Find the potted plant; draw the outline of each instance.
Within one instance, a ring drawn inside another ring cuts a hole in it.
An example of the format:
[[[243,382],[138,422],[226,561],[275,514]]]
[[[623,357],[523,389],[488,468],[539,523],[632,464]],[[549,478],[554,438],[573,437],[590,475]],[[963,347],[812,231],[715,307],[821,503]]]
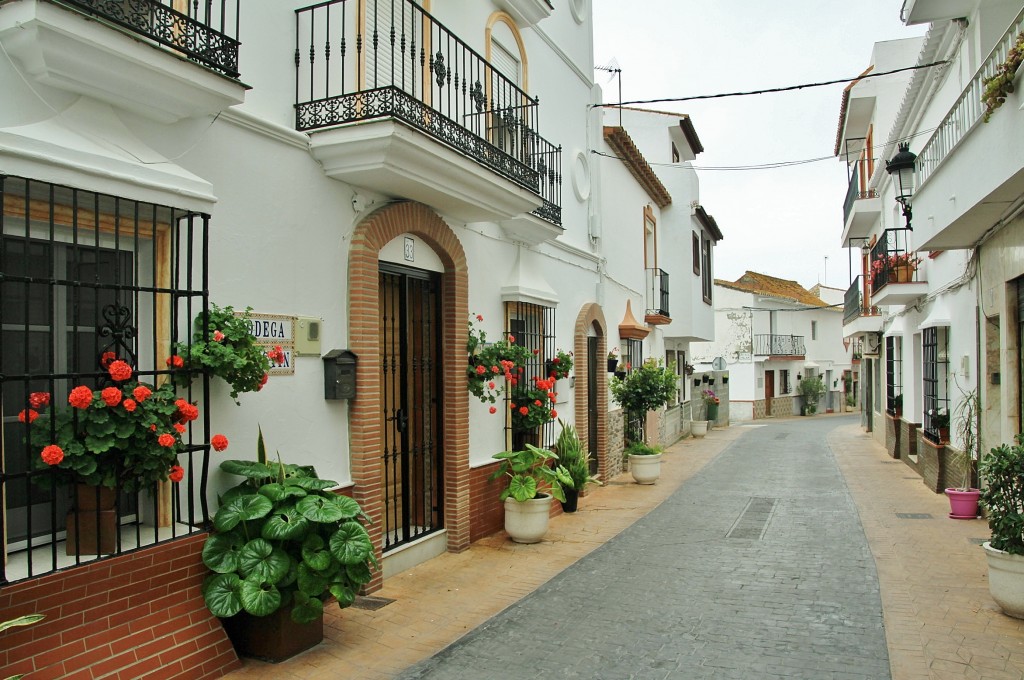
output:
[[[677,387],[677,378],[673,366],[666,367],[660,359],[649,359],[622,378],[616,376],[611,382],[610,387],[613,399],[622,406],[628,420],[639,421],[643,419],[648,411],[662,408],[675,395]],[[627,439],[631,441],[635,434],[627,433]]]
[[[707,422],[713,425],[717,420],[720,400],[712,389],[703,389],[701,397],[705,410]]]
[[[1017,618],[1024,618],[1024,435],[1018,434],[1013,445],[1004,444],[994,448],[980,463],[979,472],[985,484],[981,496],[981,504],[985,507],[991,535],[990,540],[983,544],[989,568],[989,587],[992,598],[1007,615]]]
[[[900,418],[902,414],[903,402],[903,397],[902,393],[893,397],[892,404],[894,418]]]
[[[191,344],[178,343],[175,348],[182,360],[182,367],[207,370],[210,375],[223,379],[231,387],[231,397],[238,403],[238,393],[260,391],[266,383],[272,363],[283,363],[284,355],[279,345],[268,352],[258,343],[250,332],[249,317],[253,309],[247,308],[243,314],[236,314],[232,306],[220,307],[212,303],[208,312],[198,314],[194,321],[194,332]]]
[[[856,405],[856,398],[854,394],[848,393],[846,396],[846,408],[847,412],[852,412],[852,411]]]
[[[1000,64],[993,75],[983,79],[982,103],[986,106],[983,121],[987,123],[994,111],[1004,103],[1006,96],[1014,91],[1013,83],[1016,77],[1016,73],[1024,59],[1024,32],[1021,32],[1017,37],[1004,62]]]
[[[365,517],[354,499],[328,491],[338,486],[336,482],[319,478],[312,467],[268,461],[261,430],[257,442],[257,461],[231,460],[220,463],[223,471],[243,477],[244,481],[226,492],[213,519],[214,532],[206,540],[202,554],[204,564],[213,572],[205,580],[201,589],[209,611],[220,618],[239,653],[273,661],[284,659],[319,643],[323,637],[323,605],[329,597],[335,598],[340,609],[351,605],[359,588],[371,580],[371,568],[377,566],[371,541],[361,522]]]
[[[557,380],[567,378],[570,374],[573,367],[573,356],[572,352],[565,352],[562,350],[557,350],[555,354],[552,358],[545,361],[545,371],[548,377]]]
[[[600,481],[590,474],[591,455],[585,451],[574,426],[559,420],[559,424],[562,428],[555,445],[555,449],[560,465],[564,467],[571,483],[563,484],[565,499],[562,503],[563,512],[570,513],[577,511],[579,496],[589,484],[601,485]]]
[[[109,351],[101,360],[107,371],[107,386],[97,390],[81,384],[70,390],[65,408],[51,407],[51,393],[39,392],[30,394],[28,408],[19,413],[18,419],[31,425],[29,438],[39,467],[51,467],[53,475],[40,481],[47,483],[52,479],[61,485],[76,485],[76,500],[67,518],[66,553],[110,554],[117,549],[117,499],[121,492],[153,491],[161,481],[181,482],[186,471],[178,464],[178,455],[184,451],[182,436],[188,429],[188,423],[199,418],[198,407],[176,396],[172,384],[167,382],[159,388],[137,381],[132,366]]]
[[[962,449],[950,449],[953,453],[952,462],[958,467],[962,474],[960,486],[944,489],[951,505],[949,517],[956,519],[976,519],[978,512],[980,490],[971,486],[974,463],[977,458],[977,420],[979,412],[979,399],[976,390],[965,391],[961,389],[962,399],[957,406],[954,421],[957,437]]]
[[[798,385],[798,393],[802,398],[802,415],[813,415],[816,411],[818,402],[825,392],[824,385],[820,377],[814,376],[801,379]]]
[[[636,483],[644,485],[653,485],[660,476],[662,453],[661,447],[651,447],[639,442],[632,442],[625,451],[628,457],[630,471]]]
[[[949,441],[949,431],[950,417],[948,411],[945,407],[929,409],[928,413],[930,417],[930,422],[931,428],[937,432],[939,443],[945,443]]]
[[[525,449],[518,451],[508,451],[492,456],[501,462],[499,468],[490,476],[490,480],[507,477],[509,482],[498,497],[505,507],[505,530],[513,541],[519,543],[538,543],[547,531],[551,498],[566,501],[562,485],[571,485],[572,481],[564,467],[557,463],[558,456],[549,451],[527,443]]]
[[[607,357],[607,372],[611,373],[615,372],[617,367],[619,354],[619,350],[617,347],[609,351]]]

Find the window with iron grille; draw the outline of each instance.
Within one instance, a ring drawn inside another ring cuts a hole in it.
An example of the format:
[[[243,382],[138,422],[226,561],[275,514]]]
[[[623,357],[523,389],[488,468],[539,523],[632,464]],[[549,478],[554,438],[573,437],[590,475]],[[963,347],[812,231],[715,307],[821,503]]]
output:
[[[947,390],[948,384],[947,329],[943,327],[923,328],[922,339],[923,368],[924,426],[923,436],[934,443],[940,443],[944,434],[948,435],[949,414]]]
[[[0,176],[0,205],[2,209],[0,244],[0,385],[3,401],[3,436],[0,442],[0,496],[4,501],[2,518],[8,562],[0,567],[0,583],[34,576],[96,558],[96,545],[68,550],[66,516],[73,507],[73,489],[58,480],[53,469],[40,463],[38,447],[28,442],[33,426],[17,415],[31,409],[33,393],[49,393],[49,410],[67,408],[70,389],[81,384],[92,390],[103,386],[111,356],[129,363],[140,381],[156,387],[172,380],[178,396],[192,402],[206,397],[207,379],[199,374],[194,382],[165,366],[175,340],[188,341],[191,318],[207,308],[206,215],[12,176]],[[114,554],[196,532],[206,521],[205,476],[209,418],[204,408],[201,417],[182,435],[183,451],[178,457],[187,477],[170,490],[121,493],[115,508],[121,527]]]
[[[901,411],[903,406],[902,371],[902,337],[888,336],[886,340],[886,412],[890,415],[897,416]]]
[[[556,354],[555,339],[555,309],[532,303],[520,302],[506,302],[506,333],[513,335],[516,344],[531,350],[531,358],[524,370],[524,374],[517,378],[517,387],[512,390],[513,399],[517,389],[531,384],[534,378],[541,379],[547,377],[545,371],[545,362]],[[555,440],[555,420],[542,425],[538,434],[539,441],[530,440],[534,433],[513,431],[511,424],[507,427],[507,442],[512,450],[522,450],[527,442],[542,446],[550,446]]]
[[[642,340],[628,338],[625,342],[625,350],[624,357],[627,364],[628,370],[638,367],[643,363]]]
[[[782,395],[790,393],[791,389],[790,382],[790,371],[786,369],[782,369],[780,372],[780,390],[779,394]]]

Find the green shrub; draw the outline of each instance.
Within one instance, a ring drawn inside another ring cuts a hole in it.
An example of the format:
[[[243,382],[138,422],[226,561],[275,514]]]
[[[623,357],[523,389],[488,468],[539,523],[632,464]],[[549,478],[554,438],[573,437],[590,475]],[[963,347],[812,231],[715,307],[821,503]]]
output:
[[[1004,444],[994,448],[980,463],[979,472],[985,484],[980,500],[985,508],[991,533],[990,543],[993,548],[1017,555],[1024,555],[1024,434],[1017,434],[1014,445]]]

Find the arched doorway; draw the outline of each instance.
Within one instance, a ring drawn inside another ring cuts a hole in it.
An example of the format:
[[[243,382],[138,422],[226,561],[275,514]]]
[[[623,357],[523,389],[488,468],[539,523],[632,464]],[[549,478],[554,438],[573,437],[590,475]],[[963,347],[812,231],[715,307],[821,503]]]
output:
[[[574,353],[577,358],[576,367],[576,381],[575,418],[576,428],[584,444],[597,461],[596,473],[606,479],[620,471],[620,466],[614,466],[608,457],[607,416],[608,411],[606,362],[607,350],[607,325],[600,307],[595,303],[589,303],[582,308],[577,318],[574,333]]]
[[[357,396],[350,404],[350,449],[354,496],[373,521],[368,528],[379,558],[385,543],[385,508],[394,508],[395,496],[389,497],[384,469],[389,443],[385,439],[387,418],[397,428],[395,395],[385,394],[384,371],[396,366],[392,359],[385,367],[385,354],[393,351],[382,339],[387,327],[385,305],[396,301],[387,297],[401,287],[410,286],[409,271],[393,270],[383,275],[379,252],[401,234],[411,234],[422,240],[438,258],[442,270],[430,285],[437,327],[436,367],[431,368],[441,384],[455,384],[464,378],[466,323],[468,312],[468,274],[465,254],[455,234],[438,215],[422,204],[404,202],[384,206],[361,221],[354,230],[349,259],[349,345],[357,356]],[[439,514],[444,518],[448,551],[461,551],[469,546],[469,511],[468,391],[454,389],[445,391],[437,404],[437,429],[433,432],[439,452],[437,466]],[[420,495],[412,478],[407,489],[412,496]],[[382,578],[379,574],[367,590],[379,589]],[[414,297],[425,292],[413,283]]]

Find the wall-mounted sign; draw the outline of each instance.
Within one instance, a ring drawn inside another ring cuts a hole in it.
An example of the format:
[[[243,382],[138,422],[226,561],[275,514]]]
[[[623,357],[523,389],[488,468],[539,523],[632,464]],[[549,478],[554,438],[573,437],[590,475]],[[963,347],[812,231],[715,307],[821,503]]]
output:
[[[752,361],[752,357],[751,353],[747,352],[742,352],[738,354],[738,362],[743,363],[749,363]]]
[[[294,365],[293,360],[295,349],[294,345],[295,333],[295,317],[283,315],[251,313],[248,320],[250,333],[271,359],[271,367],[269,373],[273,375],[287,375],[294,374]],[[274,349],[280,345],[282,356],[277,356]],[[244,314],[235,313],[240,317]]]

